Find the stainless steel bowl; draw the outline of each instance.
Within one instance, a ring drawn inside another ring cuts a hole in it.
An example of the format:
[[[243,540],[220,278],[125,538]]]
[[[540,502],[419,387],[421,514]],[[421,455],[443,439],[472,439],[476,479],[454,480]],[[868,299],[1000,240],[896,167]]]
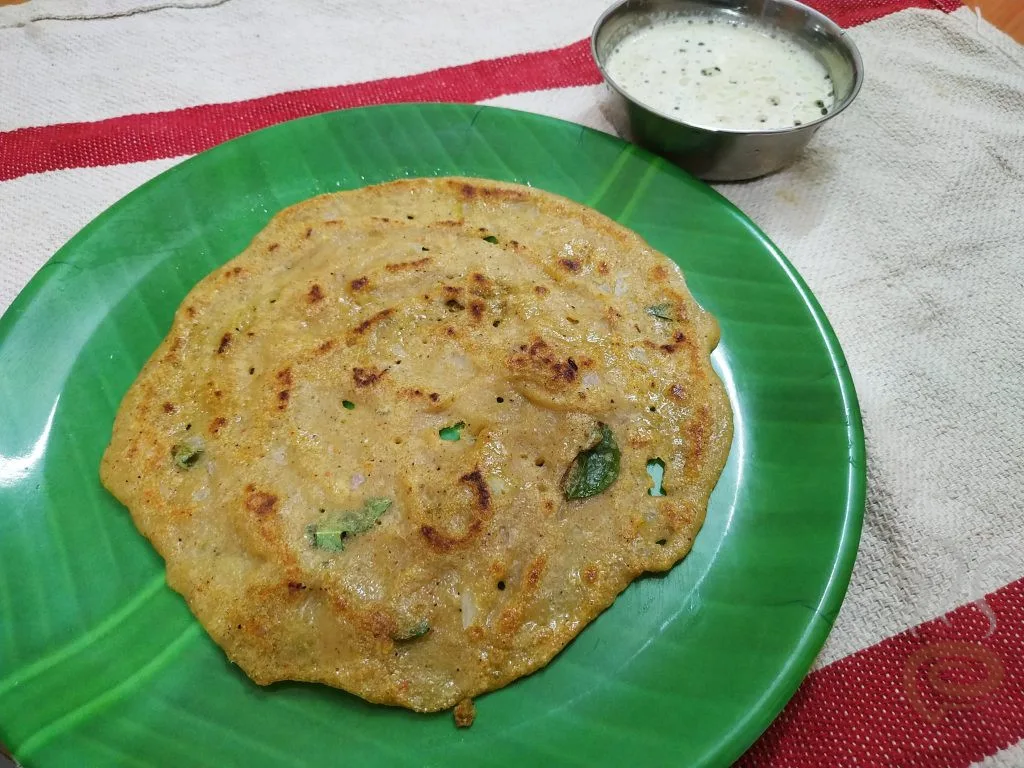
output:
[[[794,0],[623,0],[606,11],[597,22],[591,37],[592,54],[606,82],[624,103],[628,122],[626,128],[637,143],[671,160],[695,175],[711,181],[735,181],[751,179],[777,171],[795,161],[819,128],[844,110],[858,94],[863,80],[863,64],[858,50],[842,29],[824,15]],[[810,50],[825,67],[834,84],[835,104],[829,114],[800,126],[775,130],[749,131],[723,130],[689,124],[662,114],[634,98],[609,76],[605,64],[609,55],[624,37],[650,24],[666,14],[696,14],[732,21],[750,18],[791,36]]]

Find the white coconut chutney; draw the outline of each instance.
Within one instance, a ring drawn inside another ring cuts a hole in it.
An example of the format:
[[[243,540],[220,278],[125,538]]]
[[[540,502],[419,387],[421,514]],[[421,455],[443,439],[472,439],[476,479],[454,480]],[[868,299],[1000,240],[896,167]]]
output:
[[[612,80],[630,96],[659,113],[701,127],[745,131],[781,129],[806,124],[829,113],[835,101],[833,84],[824,65],[806,48],[777,29],[754,22],[729,21],[718,17],[673,15],[664,17],[624,38],[609,55],[605,67]]]

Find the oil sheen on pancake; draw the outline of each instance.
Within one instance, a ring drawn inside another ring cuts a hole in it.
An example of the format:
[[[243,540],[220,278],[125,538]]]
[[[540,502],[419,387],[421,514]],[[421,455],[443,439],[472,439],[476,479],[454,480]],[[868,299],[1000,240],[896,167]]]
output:
[[[311,199],[278,213],[243,253],[199,282],[177,310],[172,328],[123,399],[101,469],[102,480],[166,561],[167,577],[218,645],[258,684],[290,679],[325,683],[376,702],[427,711],[447,709],[544,666],[639,574],[670,569],[690,550],[730,447],[731,407],[708,358],[719,337],[718,325],[689,295],[679,268],[633,233],[589,208],[534,188],[477,179],[441,178],[405,180]],[[661,490],[648,474],[648,463],[665,467]]]

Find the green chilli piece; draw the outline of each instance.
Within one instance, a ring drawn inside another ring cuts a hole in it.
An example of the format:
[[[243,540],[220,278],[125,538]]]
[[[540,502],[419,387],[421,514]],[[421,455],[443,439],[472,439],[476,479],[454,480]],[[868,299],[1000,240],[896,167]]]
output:
[[[497,237],[493,235],[489,235],[482,238],[485,241],[492,244],[496,244],[499,242]]]
[[[203,449],[199,443],[193,440],[174,445],[171,450],[172,461],[181,469],[189,469],[197,463],[203,454]]]
[[[455,424],[440,429],[438,434],[441,439],[447,441],[459,441],[461,438],[461,432],[466,426],[465,422],[460,421]]]
[[[310,524],[305,531],[310,541],[315,548],[336,552],[344,550],[344,539],[370,530],[393,503],[391,499],[382,497],[375,497],[367,500],[360,510],[345,512],[318,523]]]
[[[565,498],[569,500],[588,498],[603,492],[614,483],[619,473],[621,453],[611,430],[605,423],[599,423],[598,427],[600,434],[597,442],[590,447],[578,453],[563,477],[563,490]]]
[[[402,630],[397,631],[391,635],[392,639],[399,642],[412,640],[426,635],[431,629],[428,621],[424,619],[412,626]]]
[[[354,410],[356,406],[355,403],[349,400],[342,400],[342,406],[347,410]]]
[[[675,314],[673,305],[670,303],[663,303],[646,307],[644,311],[649,315],[662,320],[673,322],[677,320]]]

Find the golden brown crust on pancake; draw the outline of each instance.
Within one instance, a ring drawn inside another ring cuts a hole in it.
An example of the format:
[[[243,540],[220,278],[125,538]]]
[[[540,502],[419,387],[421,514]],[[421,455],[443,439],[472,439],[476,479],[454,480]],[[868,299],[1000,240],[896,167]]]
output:
[[[585,206],[528,187],[473,179],[414,179],[315,198],[280,212],[241,255],[200,282],[182,303],[169,333],[124,398],[102,466],[102,478],[167,562],[168,578],[219,645],[259,684],[288,679],[326,683],[375,701],[425,711],[446,709],[543,666],[642,572],[667,570],[689,551],[730,446],[732,413],[708,357],[718,340],[717,323],[691,299],[678,268],[634,234]],[[607,490],[589,498],[566,500],[561,486],[576,455],[593,445],[598,424],[608,425],[621,451],[619,476]],[[646,464],[656,457],[664,463],[666,496],[650,496]],[[447,427],[460,439],[441,439]]]

